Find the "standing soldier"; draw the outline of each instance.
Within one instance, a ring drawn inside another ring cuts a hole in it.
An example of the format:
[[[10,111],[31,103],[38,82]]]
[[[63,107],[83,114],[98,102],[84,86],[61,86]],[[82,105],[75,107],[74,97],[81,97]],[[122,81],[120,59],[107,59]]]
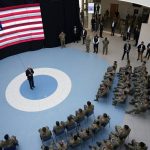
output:
[[[105,52],[106,56],[108,52],[108,48],[109,40],[107,38],[107,37],[102,41],[103,43],[103,56]]]
[[[90,50],[90,46],[91,40],[90,35],[88,35],[86,39],[86,52],[90,53],[89,52]]]
[[[60,42],[61,44],[61,48],[65,47],[65,33],[63,32],[62,31],[59,35]]]

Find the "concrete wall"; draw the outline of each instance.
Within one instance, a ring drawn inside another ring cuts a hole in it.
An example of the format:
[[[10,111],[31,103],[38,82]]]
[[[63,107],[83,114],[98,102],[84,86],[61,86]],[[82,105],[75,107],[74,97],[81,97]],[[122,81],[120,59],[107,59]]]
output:
[[[113,4],[119,4],[119,11],[121,18],[125,19],[126,15],[129,13],[131,15],[133,15],[134,11],[134,9],[138,9],[138,15],[141,14],[142,14],[143,8],[144,7],[134,7],[133,8],[132,3],[129,3],[116,0],[101,0],[102,10],[102,14],[104,14],[107,9],[110,11],[110,5]]]
[[[140,34],[138,44],[140,44],[143,40],[146,47],[149,42],[150,44],[150,34],[146,34],[150,31],[150,24],[148,24],[142,23]],[[145,50],[145,52],[146,52],[146,51]]]

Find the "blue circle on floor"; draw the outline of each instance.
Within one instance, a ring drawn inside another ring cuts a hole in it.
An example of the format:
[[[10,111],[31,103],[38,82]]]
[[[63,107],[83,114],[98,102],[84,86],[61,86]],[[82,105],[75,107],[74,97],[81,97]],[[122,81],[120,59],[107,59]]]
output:
[[[34,81],[35,87],[32,91],[30,88],[28,80],[24,81],[21,86],[20,89],[21,95],[26,98],[33,100],[39,100],[49,96],[55,91],[58,85],[58,84],[55,78],[51,77],[52,76],[42,75],[36,75],[38,76],[34,76]]]

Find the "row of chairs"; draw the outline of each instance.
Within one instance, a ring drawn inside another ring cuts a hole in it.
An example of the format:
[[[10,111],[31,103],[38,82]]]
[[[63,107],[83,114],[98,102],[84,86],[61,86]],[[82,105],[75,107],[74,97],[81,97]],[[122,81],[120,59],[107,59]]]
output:
[[[133,105],[134,107],[134,108],[128,111],[125,112],[127,113],[133,113],[138,114],[144,112],[146,112],[150,107],[150,98],[149,100],[150,92],[150,79],[148,79],[149,77],[144,61],[143,64],[140,66],[134,68],[134,71],[132,75],[132,79],[134,87],[133,98],[129,103]]]
[[[108,124],[110,123],[110,117],[105,113],[102,115],[97,116],[96,120],[94,120],[92,124],[86,128],[82,129],[79,129],[75,132],[70,135],[72,136],[68,136],[68,139],[64,138],[63,139],[63,143],[62,141],[58,142],[57,141],[52,143],[47,147],[50,147],[54,149],[59,150],[59,148],[57,147],[60,147],[62,143],[64,147],[64,144],[66,149],[63,150],[69,149],[69,147],[75,149],[77,147],[81,148],[81,150],[82,150],[82,146],[83,146],[82,144],[86,143],[86,141],[93,139],[95,134],[97,134],[102,128],[103,126],[103,128]],[[45,150],[44,148],[48,146],[42,146],[42,149]],[[65,141],[67,142],[64,142]]]
[[[93,150],[102,149],[102,150],[105,149],[115,150],[119,148],[119,146],[121,150],[123,148],[121,147],[124,143],[126,139],[129,135],[131,130],[128,125],[124,125],[123,127],[119,126],[115,126],[115,131],[110,133],[109,136],[109,138],[105,140],[96,142],[98,144],[94,146],[89,146],[89,148]]]
[[[119,103],[125,103],[127,99],[129,94],[131,94],[132,88],[131,84],[132,86],[131,78],[132,68],[131,66],[127,66],[125,67],[120,67],[118,75],[119,79],[118,78],[118,83],[116,88],[114,88],[114,96],[112,104],[115,105],[117,105]]]
[[[109,90],[111,87],[114,79],[117,66],[117,61],[114,61],[114,62],[113,66],[108,67],[107,70],[107,71],[104,76],[104,80],[103,80],[101,85],[100,83],[100,86],[97,92],[95,101],[98,101],[100,97],[102,97],[106,95],[108,95],[106,94],[110,91]]]
[[[0,143],[0,150],[16,150],[16,149],[19,144],[18,145],[18,141],[16,137],[17,136],[12,136],[10,137],[7,133],[4,137],[4,140],[1,140]]]
[[[43,143],[44,142],[51,139],[55,139],[57,141],[58,138],[64,135],[66,136],[73,132],[74,130],[77,131],[83,121],[86,119],[88,120],[88,119],[92,114],[94,117],[94,105],[89,101],[87,101],[87,105],[84,105],[84,109],[78,108],[80,109],[76,111],[75,115],[70,115],[67,117],[67,121],[66,122],[60,121],[62,122],[56,121],[56,125],[53,128],[53,133],[48,127],[44,127],[40,129],[39,128],[40,136],[41,139]],[[53,137],[55,138],[52,138]]]

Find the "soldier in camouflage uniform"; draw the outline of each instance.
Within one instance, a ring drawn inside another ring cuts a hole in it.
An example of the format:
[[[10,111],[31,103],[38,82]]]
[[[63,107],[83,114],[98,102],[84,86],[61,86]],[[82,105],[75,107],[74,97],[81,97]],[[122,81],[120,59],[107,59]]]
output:
[[[90,35],[88,35],[86,39],[86,52],[90,53],[89,52],[90,50],[90,46],[91,40]]]
[[[60,42],[61,44],[61,48],[65,47],[65,33],[63,32],[62,31],[59,35]]]

